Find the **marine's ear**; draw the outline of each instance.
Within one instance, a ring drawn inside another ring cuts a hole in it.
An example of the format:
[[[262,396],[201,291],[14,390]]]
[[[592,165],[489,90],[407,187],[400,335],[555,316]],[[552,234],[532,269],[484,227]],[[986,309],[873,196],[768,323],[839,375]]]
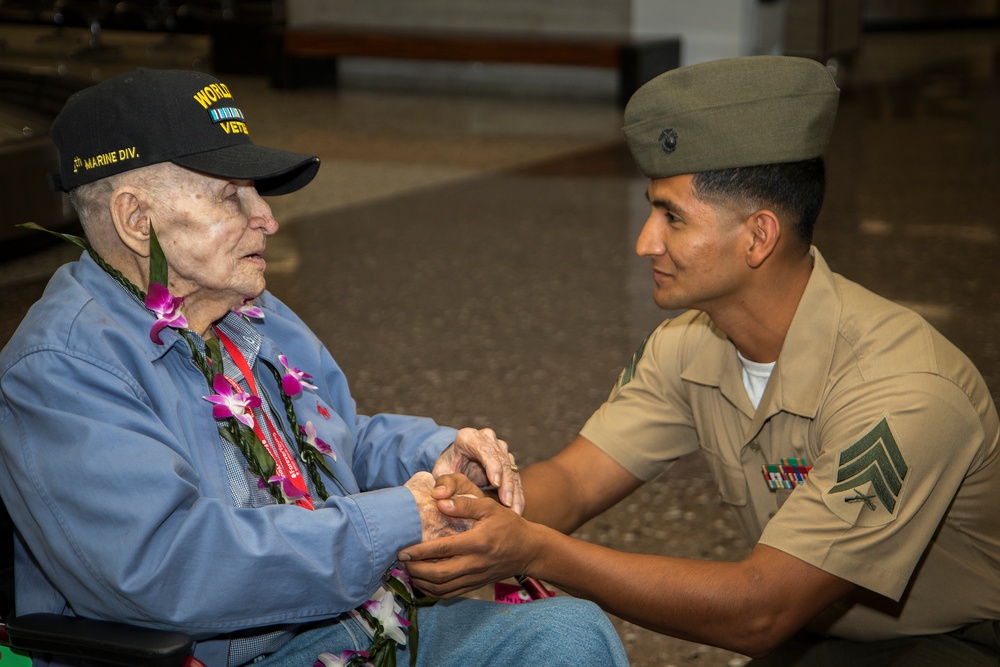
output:
[[[781,235],[781,224],[779,218],[773,211],[766,209],[756,210],[745,222],[749,227],[751,235],[746,257],[748,265],[752,268],[759,268],[768,257],[774,252]]]

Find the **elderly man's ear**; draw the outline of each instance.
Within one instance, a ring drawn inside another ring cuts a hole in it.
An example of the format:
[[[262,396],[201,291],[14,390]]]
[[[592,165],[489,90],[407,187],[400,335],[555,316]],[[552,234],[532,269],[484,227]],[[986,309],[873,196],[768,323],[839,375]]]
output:
[[[139,189],[132,186],[122,186],[113,191],[110,201],[110,211],[116,231],[123,244],[139,256],[145,257],[149,256],[149,243],[150,213],[146,205],[147,197],[146,193]]]

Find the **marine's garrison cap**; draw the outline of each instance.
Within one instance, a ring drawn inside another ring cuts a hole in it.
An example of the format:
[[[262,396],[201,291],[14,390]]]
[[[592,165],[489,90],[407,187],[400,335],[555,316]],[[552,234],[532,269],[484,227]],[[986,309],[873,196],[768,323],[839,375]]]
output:
[[[645,84],[632,96],[624,112],[624,132],[631,152],[640,169],[648,178],[661,178],[682,174],[746,166],[798,161],[822,156],[830,136],[837,108],[839,90],[829,71],[819,62],[804,58],[780,56],[751,56],[705,62],[668,71]]]

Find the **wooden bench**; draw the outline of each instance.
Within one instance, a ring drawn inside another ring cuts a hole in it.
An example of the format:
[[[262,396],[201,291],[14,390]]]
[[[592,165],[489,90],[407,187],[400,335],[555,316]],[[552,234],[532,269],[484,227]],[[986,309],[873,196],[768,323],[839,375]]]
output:
[[[680,40],[676,37],[654,38],[626,38],[541,35],[523,36],[410,30],[402,31],[330,28],[285,28],[275,32],[271,48],[271,84],[278,88],[292,88],[310,85],[337,85],[336,59],[344,56],[535,65],[557,65],[611,68],[617,70],[618,102],[623,105],[642,84],[661,73],[680,65]]]

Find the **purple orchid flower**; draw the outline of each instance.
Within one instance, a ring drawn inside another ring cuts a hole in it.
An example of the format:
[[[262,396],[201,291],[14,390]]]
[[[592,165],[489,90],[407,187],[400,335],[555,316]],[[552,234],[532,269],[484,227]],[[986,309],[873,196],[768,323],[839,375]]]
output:
[[[286,501],[293,502],[297,499],[307,496],[305,492],[297,488],[289,478],[279,475],[273,475],[268,479],[268,483],[279,484],[282,493]],[[263,480],[258,479],[258,487],[262,489],[267,488]]]
[[[158,318],[150,330],[150,339],[156,344],[160,345],[164,344],[159,335],[165,327],[180,328],[187,327],[188,323],[185,317],[177,311],[184,300],[184,297],[173,297],[167,288],[158,283],[150,283],[148,291],[144,301],[145,306],[155,314]]]
[[[313,667],[346,667],[353,658],[357,656],[361,656],[365,658],[369,657],[369,653],[364,651],[345,650],[338,655],[334,655],[330,653],[326,652],[320,654]],[[371,663],[364,663],[368,665]]]
[[[253,304],[255,298],[249,298],[244,301],[242,305],[234,308],[231,310],[236,314],[247,318],[262,319],[264,318],[264,311],[259,307]]]
[[[285,355],[279,355],[279,360],[285,369],[285,373],[282,377],[282,386],[283,390],[288,396],[292,397],[301,393],[304,387],[314,389],[318,388],[306,381],[313,377],[297,368],[290,366]]]
[[[329,445],[321,439],[317,437],[317,431],[315,426],[311,421],[307,421],[305,425],[299,427],[300,431],[305,437],[305,443],[311,445],[324,454],[330,456],[333,460],[337,460],[336,454]]]
[[[216,374],[213,379],[213,389],[218,393],[202,397],[213,404],[213,416],[218,419],[234,417],[242,423],[249,427],[253,427],[253,415],[246,410],[260,407],[261,401],[258,397],[248,393],[234,390],[222,374]]]

